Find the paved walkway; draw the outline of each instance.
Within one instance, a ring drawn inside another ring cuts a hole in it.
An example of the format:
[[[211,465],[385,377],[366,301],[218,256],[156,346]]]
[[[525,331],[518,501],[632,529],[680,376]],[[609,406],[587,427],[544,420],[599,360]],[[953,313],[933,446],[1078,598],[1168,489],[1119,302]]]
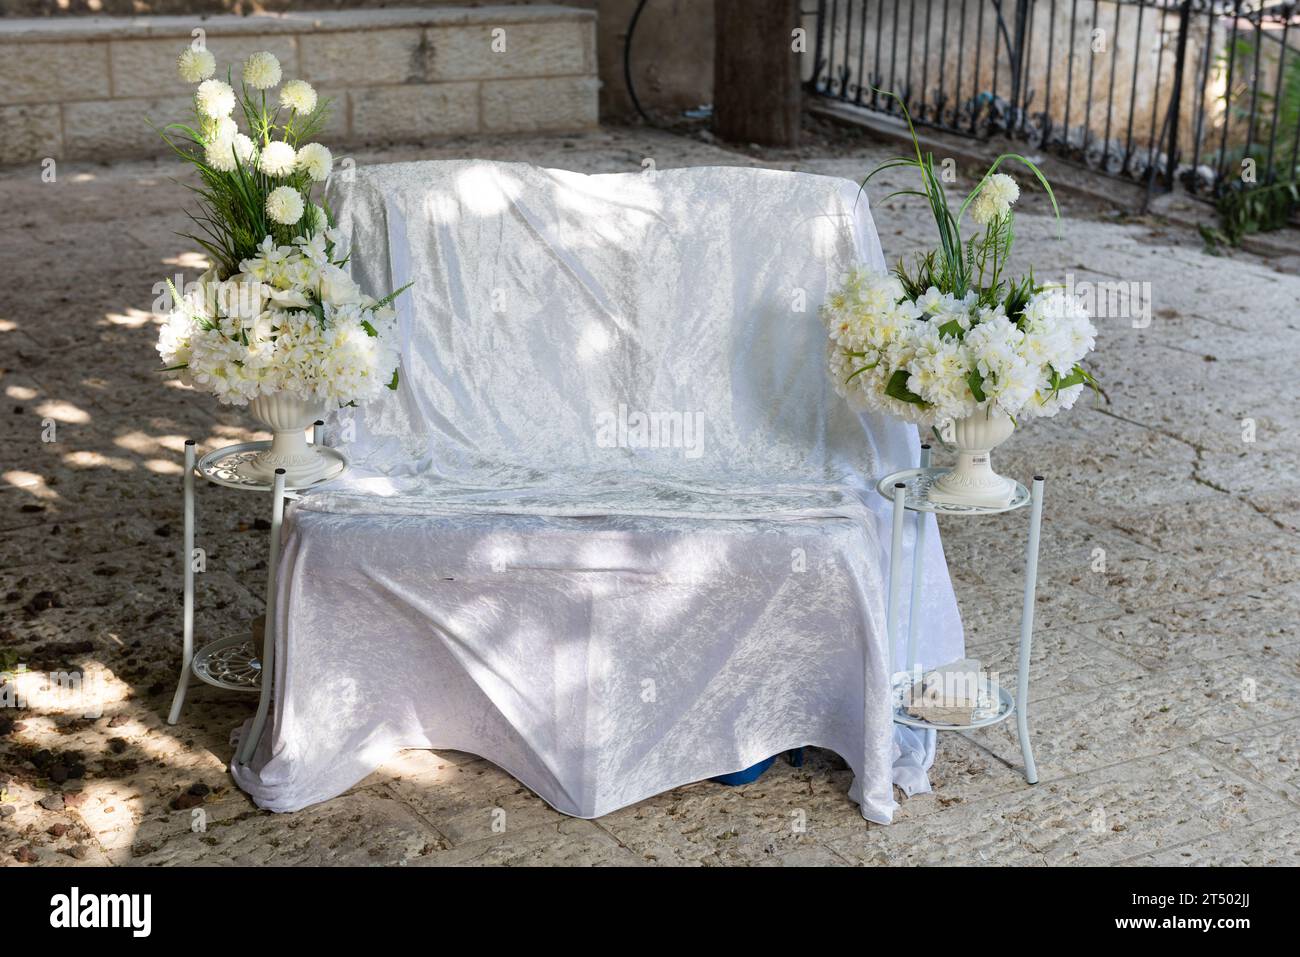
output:
[[[1109,221],[1093,209],[1067,222],[1062,243],[1031,199],[1019,221],[1021,262],[1040,276],[1151,284],[1151,322],[1104,319],[1096,362],[1107,400],[1025,428],[998,453],[1002,471],[1049,475],[1034,682],[1034,726],[1042,783],[1026,787],[1011,726],[942,737],[932,794],[905,800],[893,827],[867,826],[846,796],[850,773],[835,755],[815,751],[800,770],[780,762],[758,782],[734,790],[706,783],[678,789],[594,822],[563,818],[487,762],[459,753],[406,752],[342,797],[293,815],[258,811],[228,779],[229,732],[250,711],[249,701],[200,686],[178,727],[164,724],[179,656],[179,465],[185,437],[205,447],[253,438],[246,417],[165,382],[156,370],[151,288],[163,274],[200,265],[192,245],[172,234],[186,226],[175,164],[61,165],[52,184],[33,169],[0,171],[0,201],[8,228],[0,233],[0,489],[0,669],[84,670],[104,713],[90,719],[35,691],[27,707],[0,711],[0,859],[6,863],[745,864],[790,863],[1300,863],[1300,535],[1300,444],[1297,439],[1300,280],[1252,257],[1210,258],[1190,231],[1145,220]],[[973,650],[1008,676],[1014,671],[1020,524],[986,520],[945,524],[945,540]],[[261,498],[202,490],[200,542],[210,550],[197,621],[200,636],[216,636],[257,610],[265,559]],[[360,162],[472,154],[591,171],[637,170],[648,155],[662,167],[759,160],[667,134],[611,131],[583,138],[481,141],[358,157]],[[875,208],[881,238],[891,258],[931,242],[926,210],[901,199]],[[893,150],[867,146],[852,155],[764,155],[762,164],[854,176]]]

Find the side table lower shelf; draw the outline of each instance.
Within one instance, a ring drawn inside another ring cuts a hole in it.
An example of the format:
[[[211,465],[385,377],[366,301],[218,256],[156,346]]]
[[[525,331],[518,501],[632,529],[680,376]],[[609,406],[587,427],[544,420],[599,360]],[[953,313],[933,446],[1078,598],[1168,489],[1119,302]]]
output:
[[[1016,703],[1012,694],[1006,689],[998,686],[999,707],[996,713],[985,718],[961,725],[934,723],[908,715],[901,705],[894,709],[894,723],[923,730],[950,731],[972,730],[991,726],[1002,722],[1013,716],[1016,711]]]
[[[194,653],[191,664],[193,675],[208,684],[228,691],[259,693],[262,675],[261,657],[254,640],[251,636],[233,635],[210,642]]]

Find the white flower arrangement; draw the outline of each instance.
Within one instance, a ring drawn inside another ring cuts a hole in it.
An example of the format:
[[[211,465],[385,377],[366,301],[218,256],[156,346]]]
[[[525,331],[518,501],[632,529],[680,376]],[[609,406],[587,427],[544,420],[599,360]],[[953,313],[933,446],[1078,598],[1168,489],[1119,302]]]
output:
[[[912,423],[937,424],[969,418],[979,412],[1007,414],[1011,419],[1052,416],[1074,405],[1084,386],[1096,383],[1081,363],[1095,345],[1096,330],[1079,301],[1057,288],[1036,283],[1031,275],[1011,282],[1002,277],[1014,240],[1012,204],[1019,198],[1019,187],[1011,177],[995,171],[1006,158],[1026,164],[1056,203],[1049,184],[1034,164],[1015,154],[1000,157],[964,201],[956,217],[951,213],[931,155],[922,155],[913,130],[915,157],[890,160],[872,172],[903,165],[918,168],[940,232],[940,249],[920,258],[912,274],[900,263],[891,275],[856,269],[826,301],[821,312],[829,334],[829,371],[838,393],[856,408],[885,412]],[[968,208],[983,235],[963,242],[959,221]]]
[[[169,371],[178,372],[183,382],[213,394],[223,403],[242,405],[259,396],[287,393],[306,401],[363,402],[398,384],[398,359],[392,302],[403,289],[377,300],[364,294],[343,268],[347,257],[335,254],[337,238],[327,210],[311,201],[312,188],[327,179],[334,165],[331,150],[314,140],[330,108],[304,80],[289,80],[280,91],[279,106],[268,105],[267,91],[281,83],[282,67],[270,52],[253,53],[241,67],[242,92],[214,77],[216,60],[208,50],[188,48],[177,59],[178,74],[196,85],[193,124],[171,123],[161,135],[200,174],[199,212],[191,217],[200,230],[188,236],[207,251],[212,267],[182,295],[169,283],[173,305],[160,330],[157,348]]]
[[[961,299],[930,286],[920,297],[912,299],[897,276],[859,270],[828,300],[823,312],[831,336],[830,369],[838,393],[857,408],[886,412],[906,421],[926,424],[963,419],[990,405],[1015,419],[1051,416],[1074,405],[1087,380],[1078,364],[1095,346],[1095,329],[1076,299],[1049,287],[1031,294],[1014,320],[1007,315],[1005,303],[983,306],[972,292]]]
[[[365,402],[396,383],[398,358],[392,295],[379,302],[363,293],[342,267],[345,257],[335,255],[336,232],[328,228],[310,238],[301,237],[289,246],[278,246],[268,237],[252,257],[240,263],[240,272],[222,281],[210,270],[182,296],[173,292],[176,304],[161,329],[156,348],[169,369],[179,372],[182,382],[214,394],[222,404],[244,405],[258,396],[287,393],[307,401],[330,401],[342,404]]]

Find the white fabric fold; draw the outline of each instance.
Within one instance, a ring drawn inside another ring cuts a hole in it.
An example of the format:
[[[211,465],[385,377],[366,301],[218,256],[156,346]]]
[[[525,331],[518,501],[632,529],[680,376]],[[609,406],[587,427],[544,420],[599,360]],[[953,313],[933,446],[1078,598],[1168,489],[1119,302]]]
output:
[[[512,164],[460,161],[372,167],[331,188],[332,203],[351,245],[353,275],[373,294],[415,282],[399,301],[403,386],[362,411],[342,410],[330,423],[330,439],[354,461],[348,477],[292,507],[280,570],[274,717],[250,767],[233,766],[236,779],[263,807],[290,811],[339,794],[403,747],[450,748],[478,754],[504,768],[562,812],[596,817],[678,785],[741,769],[779,751],[808,744],[837,751],[855,771],[851,795],[869,821],[891,820],[895,782],[908,794],[927,790],[935,736],[893,729],[883,611],[888,559],[888,506],[873,490],[875,478],[917,461],[916,429],[847,409],[828,383],[818,305],[852,263],[884,264],[866,202],[853,182],[740,167],[592,176]],[[929,517],[920,654],[923,667],[962,655],[961,628],[933,517]],[[912,530],[909,518],[903,588],[910,584]]]

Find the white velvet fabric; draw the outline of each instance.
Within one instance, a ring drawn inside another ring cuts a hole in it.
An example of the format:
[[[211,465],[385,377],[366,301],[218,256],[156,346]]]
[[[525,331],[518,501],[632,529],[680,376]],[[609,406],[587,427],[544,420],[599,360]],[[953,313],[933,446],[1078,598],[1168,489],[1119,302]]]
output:
[[[872,490],[876,477],[917,462],[916,429],[849,410],[828,384],[818,304],[852,263],[884,264],[865,196],[846,180],[741,167],[590,176],[517,164],[458,161],[374,167],[331,186],[331,201],[351,246],[353,275],[373,294],[415,281],[399,301],[402,388],[362,410],[342,410],[330,424],[330,438],[353,458],[351,474],[291,507],[280,573],[274,713],[251,767],[232,767],[237,781],[263,807],[291,811],[341,793],[402,747],[448,748],[476,753],[501,766],[562,812],[593,818],[681,784],[737,770],[785,749],[809,744],[837,751],[855,771],[852,795],[867,819],[887,824],[895,807],[891,785],[926,791],[934,737],[893,728],[889,708],[884,606],[889,544],[888,507]],[[934,524],[928,536],[921,662],[928,667],[962,655],[961,626]]]

